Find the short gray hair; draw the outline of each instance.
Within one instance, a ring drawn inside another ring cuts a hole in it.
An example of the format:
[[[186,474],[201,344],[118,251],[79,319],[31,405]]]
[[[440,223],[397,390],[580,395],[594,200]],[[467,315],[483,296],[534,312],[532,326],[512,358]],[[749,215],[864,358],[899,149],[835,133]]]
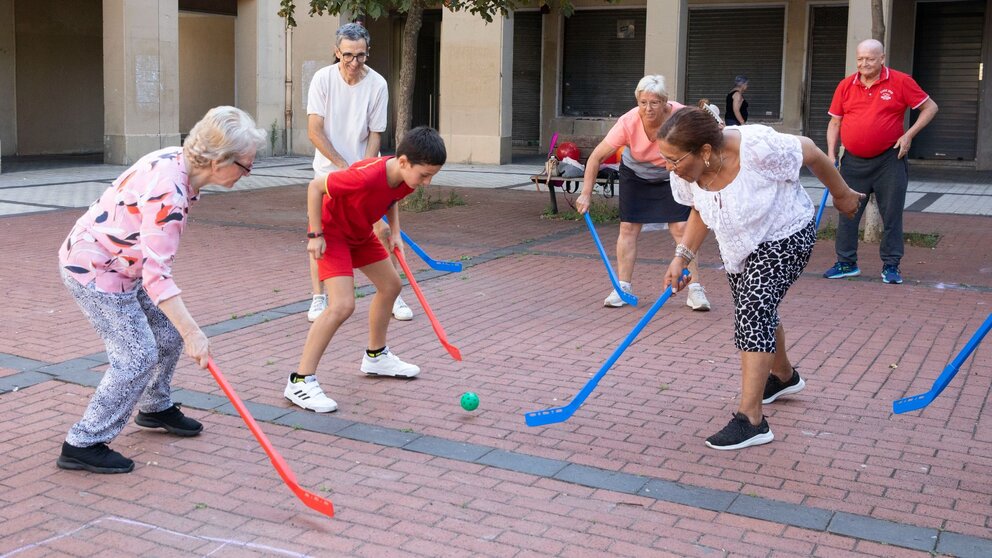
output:
[[[256,127],[255,121],[243,110],[230,106],[219,106],[209,110],[203,118],[193,126],[184,143],[183,150],[185,159],[190,166],[200,168],[209,166],[211,162],[216,161],[222,164],[231,164],[238,158],[255,152],[264,146],[266,141],[266,132]]]
[[[739,75],[735,77],[734,81],[735,87],[747,84],[749,81],[746,75]]]
[[[342,26],[336,31],[336,39],[335,46],[339,47],[342,41],[346,39],[354,41],[364,40],[367,48],[371,46],[371,40],[370,35],[365,27],[360,23],[349,23]]]
[[[657,95],[667,102],[669,97],[666,87],[664,75],[645,75],[638,83],[635,89],[635,99],[639,99],[640,92],[648,92]]]

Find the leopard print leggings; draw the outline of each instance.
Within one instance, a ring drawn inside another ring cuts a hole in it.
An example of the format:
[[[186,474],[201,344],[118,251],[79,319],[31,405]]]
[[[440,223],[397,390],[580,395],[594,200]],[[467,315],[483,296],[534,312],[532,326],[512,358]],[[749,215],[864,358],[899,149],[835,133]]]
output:
[[[183,352],[184,345],[180,334],[163,312],[155,305],[141,287],[122,293],[106,293],[97,291],[93,285],[84,286],[61,270],[64,284],[105,344],[110,365],[96,389],[80,421],[71,427],[65,441],[76,447],[87,447],[100,443],[109,443],[122,431],[136,406],[145,412],[159,412],[172,406],[170,383],[177,363]]]
[[[746,261],[744,271],[738,274],[727,274],[735,308],[735,345],[740,351],[775,353],[775,331],[780,322],[777,310],[787,291],[799,277],[808,263],[816,240],[816,231],[812,219],[806,227],[790,236],[780,240],[761,243]]]

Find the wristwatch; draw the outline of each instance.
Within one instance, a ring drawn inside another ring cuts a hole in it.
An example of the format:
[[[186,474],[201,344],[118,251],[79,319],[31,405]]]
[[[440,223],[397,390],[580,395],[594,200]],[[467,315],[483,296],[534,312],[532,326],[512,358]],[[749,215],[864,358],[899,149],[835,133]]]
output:
[[[308,232],[306,236],[310,239],[318,238],[323,236],[323,232]]]

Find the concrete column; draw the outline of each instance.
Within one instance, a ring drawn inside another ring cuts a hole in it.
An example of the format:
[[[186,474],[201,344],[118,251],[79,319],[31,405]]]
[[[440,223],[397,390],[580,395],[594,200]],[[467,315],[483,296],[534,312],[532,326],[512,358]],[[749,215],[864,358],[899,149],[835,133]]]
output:
[[[14,0],[0,0],[0,155],[12,155],[17,151],[16,109],[16,65]]]
[[[130,164],[150,151],[180,143],[178,89],[178,5],[174,0],[103,0],[104,90],[104,159],[107,163]]]
[[[298,11],[296,19],[298,25],[292,32],[292,66],[293,128],[291,142],[293,154],[313,157],[315,150],[307,134],[307,102],[309,87],[314,74],[321,68],[335,63],[334,51],[337,29],[342,25],[350,22],[350,14],[316,16],[310,17],[303,11]],[[372,49],[378,49],[379,37],[372,36]],[[370,58],[368,65],[379,71]],[[265,7],[269,2],[261,2]]]
[[[686,0],[646,0],[646,9],[645,74],[660,74],[665,76],[667,89],[672,99],[683,102],[686,70],[684,62],[686,52],[688,7]]]
[[[444,11],[441,34],[439,130],[445,141],[450,162],[501,164],[510,162],[512,147],[512,52],[513,40],[511,20],[497,17],[492,23],[487,23],[476,15]]]
[[[261,2],[257,0],[242,0],[238,5],[238,14],[235,27],[236,77],[236,104],[255,118],[259,127],[265,129],[269,135],[267,147],[261,155],[271,155],[284,149],[283,142],[285,131],[285,31],[284,20],[277,15],[270,2]]]
[[[864,40],[872,38],[871,31],[872,21],[871,0],[849,0],[849,8],[846,74],[852,74],[857,70],[856,63],[856,51],[858,43]],[[889,38],[892,34],[892,0],[886,0],[882,3],[886,30],[884,43],[889,50]]]

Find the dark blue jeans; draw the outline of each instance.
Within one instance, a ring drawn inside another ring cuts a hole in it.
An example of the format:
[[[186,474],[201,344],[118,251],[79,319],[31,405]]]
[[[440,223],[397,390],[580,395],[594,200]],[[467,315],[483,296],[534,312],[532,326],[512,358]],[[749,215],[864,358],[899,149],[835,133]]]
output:
[[[898,266],[904,254],[903,231],[903,212],[908,184],[908,160],[897,158],[898,150],[891,148],[873,158],[862,158],[846,152],[841,161],[840,173],[850,187],[857,192],[873,195],[878,205],[884,229],[879,252],[883,264]],[[866,205],[862,204],[857,213],[851,220],[840,214],[835,245],[837,261],[857,264],[858,230]]]

